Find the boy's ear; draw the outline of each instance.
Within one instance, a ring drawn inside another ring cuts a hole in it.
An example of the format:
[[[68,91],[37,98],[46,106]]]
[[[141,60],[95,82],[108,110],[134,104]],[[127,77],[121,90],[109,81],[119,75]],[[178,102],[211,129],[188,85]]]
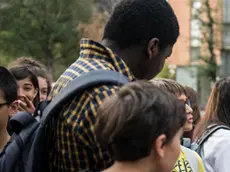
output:
[[[164,144],[166,140],[166,136],[167,135],[163,134],[161,135],[156,139],[154,147],[158,156],[161,158],[164,158],[165,154],[165,148]]]
[[[10,114],[9,112],[10,117],[11,117],[17,113],[18,112],[19,104],[18,100],[15,100],[15,101],[11,103],[9,110]]]

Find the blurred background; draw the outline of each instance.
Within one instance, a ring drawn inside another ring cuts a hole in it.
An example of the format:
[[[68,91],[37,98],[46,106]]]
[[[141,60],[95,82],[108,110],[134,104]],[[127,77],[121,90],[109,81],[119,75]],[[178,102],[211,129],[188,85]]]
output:
[[[79,42],[80,38],[85,37],[100,41],[105,23],[109,16],[115,3],[120,0],[0,0],[0,66],[6,66],[16,58],[24,56],[35,58],[47,65],[50,72],[56,80],[60,75],[71,63],[77,59],[79,52]],[[167,61],[162,72],[156,77],[172,78],[185,85],[190,86],[200,93],[201,105],[205,105],[213,83],[221,77],[226,76],[230,74],[230,0],[168,0],[174,9],[180,24],[180,36],[174,48],[173,54]]]

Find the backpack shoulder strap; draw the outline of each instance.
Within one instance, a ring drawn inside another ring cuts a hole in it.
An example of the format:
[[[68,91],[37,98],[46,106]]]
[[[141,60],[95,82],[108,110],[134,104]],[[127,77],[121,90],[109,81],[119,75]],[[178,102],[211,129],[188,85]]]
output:
[[[198,141],[197,143],[200,145],[201,145],[215,132],[220,129],[223,129],[230,130],[230,127],[229,127],[225,125],[212,125],[214,126],[210,126],[201,137]]]
[[[36,119],[32,116],[33,115],[27,112],[17,112],[14,116],[10,118],[10,124],[12,128],[13,132],[17,133],[16,134],[20,133],[23,128],[36,121]]]
[[[182,149],[185,154],[188,161],[192,169],[192,171],[198,171],[199,166],[197,157],[196,157],[195,153],[191,150],[183,146],[182,145]]]
[[[56,111],[56,109],[64,104],[69,100],[73,98],[80,93],[91,87],[93,87],[101,85],[123,85],[129,82],[127,77],[117,72],[109,70],[95,70],[97,71],[92,71],[84,74],[78,77],[72,81],[55,97],[54,98],[44,110],[42,117],[41,122],[44,123],[52,118],[53,114],[52,112]]]

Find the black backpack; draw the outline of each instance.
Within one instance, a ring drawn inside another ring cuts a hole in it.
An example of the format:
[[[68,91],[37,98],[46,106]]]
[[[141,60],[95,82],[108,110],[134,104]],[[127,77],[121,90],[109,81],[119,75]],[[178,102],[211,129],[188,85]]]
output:
[[[191,139],[184,138],[183,140],[183,144],[182,145],[190,149],[195,151],[196,152],[201,156],[201,150],[203,145],[211,135],[215,132],[220,129],[223,129],[230,130],[230,127],[229,127],[225,125],[221,125],[213,124],[215,125],[210,125],[205,131],[199,139],[199,140],[195,142],[191,142]]]
[[[18,113],[11,118],[10,122],[15,133],[13,134],[12,139],[5,148],[0,154],[0,172],[34,172],[49,171],[49,166],[50,150],[52,150],[52,144],[54,133],[53,126],[55,125],[57,117],[62,107],[66,104],[76,96],[89,89],[97,86],[108,85],[122,85],[128,83],[128,78],[117,72],[106,70],[98,70],[89,72],[78,77],[71,82],[50,102],[44,102],[39,110],[36,110],[35,113],[41,113],[41,118],[34,118],[32,115],[25,112]]]

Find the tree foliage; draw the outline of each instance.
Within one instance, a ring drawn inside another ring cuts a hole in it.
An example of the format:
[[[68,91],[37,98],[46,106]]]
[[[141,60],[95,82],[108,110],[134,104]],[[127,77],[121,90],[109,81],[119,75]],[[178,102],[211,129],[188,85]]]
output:
[[[201,3],[201,7],[193,17],[199,20],[201,27],[201,33],[202,35],[200,36],[201,40],[201,46],[205,47],[206,54],[202,54],[199,58],[202,62],[204,65],[199,66],[199,75],[204,76],[205,76],[211,81],[216,81],[217,71],[217,58],[216,51],[219,47],[219,40],[215,38],[219,37],[218,36],[218,30],[220,23],[218,23],[218,13],[219,13],[218,9],[220,9],[218,5],[216,7],[212,6],[213,1],[209,0],[199,0],[200,1]],[[191,5],[192,4],[198,0],[193,0],[191,1]]]
[[[172,68],[171,70],[169,66],[167,63],[165,63],[163,68],[161,72],[155,77],[158,78],[162,78],[175,79],[176,75],[175,77],[175,72]]]
[[[85,24],[85,23],[80,24],[79,29],[80,27],[83,36],[99,42],[100,42],[103,36],[104,28],[107,18],[107,16],[96,8],[94,8],[90,22]]]
[[[0,53],[0,66],[6,66],[12,61],[12,57],[6,56],[4,56],[4,55]]]
[[[112,10],[116,3],[117,3],[122,0],[94,0],[94,2],[96,2],[99,6],[99,10],[103,12],[108,18],[110,14],[111,14]]]
[[[4,0],[6,1],[0,0],[0,42],[1,50],[3,54],[16,57],[23,56],[30,56],[35,57],[45,63],[51,72],[53,72],[53,66],[59,64],[66,65],[76,59],[78,55],[79,40],[81,36],[77,26],[82,22],[87,22],[91,16],[91,0]]]

